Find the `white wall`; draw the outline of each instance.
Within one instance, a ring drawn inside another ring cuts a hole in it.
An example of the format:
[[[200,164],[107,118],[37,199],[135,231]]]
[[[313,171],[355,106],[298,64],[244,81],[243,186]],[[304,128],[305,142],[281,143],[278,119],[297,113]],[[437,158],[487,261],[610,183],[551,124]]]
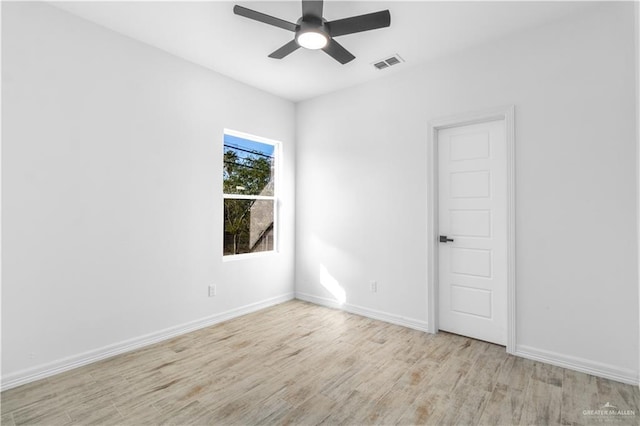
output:
[[[234,314],[293,297],[294,157],[295,105],[216,74],[44,4],[3,2],[2,25],[2,146],[3,198],[2,374],[4,386],[140,342],[141,335],[152,340],[167,329],[202,319],[214,320],[224,313]],[[284,185],[282,197],[281,253],[276,256],[222,263],[222,135],[224,127],[282,141],[284,153]],[[207,298],[207,285],[217,284],[217,297]]]
[[[435,118],[511,104],[516,106],[517,349],[520,354],[626,381],[638,381],[638,286],[636,220],[634,25],[633,3],[609,3],[582,14],[402,72],[387,78],[301,103],[298,107],[297,164],[296,293],[305,299],[329,303],[336,298],[321,284],[320,271],[324,267],[346,292],[345,308],[425,327],[427,318],[426,232],[427,122]],[[368,280],[378,280],[378,293],[370,293]]]

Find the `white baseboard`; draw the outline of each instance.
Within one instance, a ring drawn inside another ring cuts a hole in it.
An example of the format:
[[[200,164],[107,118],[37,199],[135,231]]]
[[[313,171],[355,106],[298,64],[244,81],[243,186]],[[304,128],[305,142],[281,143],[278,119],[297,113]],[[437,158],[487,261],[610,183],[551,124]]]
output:
[[[169,328],[86,352],[3,376],[0,385],[0,391],[9,389],[54,375],[123,353],[128,352],[231,319],[294,299],[294,293],[290,293],[247,305],[187,323]],[[637,372],[585,359],[534,348],[526,345],[517,345],[514,355],[533,360],[633,385],[640,385],[640,380]],[[346,303],[342,305],[332,299],[299,292],[295,292],[295,298],[312,303],[337,309],[374,319],[422,331],[428,332],[427,322],[420,320],[404,317],[356,305]]]
[[[513,355],[581,372],[616,381],[634,385],[640,384],[637,372],[581,358],[570,356],[522,345],[516,345],[516,350]],[[359,306],[346,303],[342,305],[332,299],[300,292],[296,292],[295,297],[301,300],[320,305],[338,309],[375,319],[423,331],[428,332],[427,322],[403,317]]]
[[[524,345],[516,345],[516,349],[514,355],[533,360],[581,372],[608,379],[633,385],[638,385],[639,381],[638,372],[582,358],[562,354],[550,351],[538,349]]]
[[[409,318],[360,306],[347,303],[341,305],[335,300],[306,293],[296,292],[295,296],[297,299],[320,305],[342,310],[359,315],[370,318],[394,324],[421,331],[428,332],[427,322],[425,321]]]
[[[250,304],[200,319],[117,343],[106,346],[27,369],[12,373],[2,377],[0,385],[0,390],[2,391],[51,376],[107,358],[120,354],[131,351],[209,326],[291,300],[295,297],[293,293],[285,294]]]

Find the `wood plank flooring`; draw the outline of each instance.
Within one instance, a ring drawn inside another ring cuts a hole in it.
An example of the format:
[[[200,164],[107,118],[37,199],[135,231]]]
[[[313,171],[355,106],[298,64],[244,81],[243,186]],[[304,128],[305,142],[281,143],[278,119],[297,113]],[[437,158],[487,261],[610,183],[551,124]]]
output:
[[[198,425],[315,424],[379,425],[396,424],[525,425],[638,424],[640,420],[640,391],[635,387],[508,355],[503,347],[447,333],[433,335],[298,301],[293,301],[151,346],[3,392],[1,396],[1,425],[41,424],[46,425],[90,424],[103,425],[194,424]],[[636,412],[634,416],[604,416],[584,415],[584,410],[599,410],[605,403]]]

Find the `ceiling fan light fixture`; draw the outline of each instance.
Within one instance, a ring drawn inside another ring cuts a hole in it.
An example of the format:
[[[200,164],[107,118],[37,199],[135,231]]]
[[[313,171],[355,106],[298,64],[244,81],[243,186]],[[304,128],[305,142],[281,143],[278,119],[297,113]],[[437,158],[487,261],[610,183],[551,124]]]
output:
[[[324,33],[316,31],[309,31],[298,34],[297,38],[297,42],[301,47],[312,50],[316,50],[324,48],[328,42],[328,37]]]

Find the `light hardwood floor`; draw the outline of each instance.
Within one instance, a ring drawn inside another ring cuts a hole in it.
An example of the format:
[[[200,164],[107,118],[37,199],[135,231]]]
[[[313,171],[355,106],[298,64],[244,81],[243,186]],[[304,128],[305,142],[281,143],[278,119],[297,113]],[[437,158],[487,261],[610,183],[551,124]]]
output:
[[[591,424],[639,424],[640,392],[635,387],[508,355],[503,347],[447,333],[433,335],[298,301],[293,301],[151,346],[3,392],[1,425],[116,424],[138,425],[151,424],[302,424],[462,424],[504,425]],[[607,403],[617,406],[619,410],[635,410],[635,416],[584,416],[583,410],[596,410]]]

